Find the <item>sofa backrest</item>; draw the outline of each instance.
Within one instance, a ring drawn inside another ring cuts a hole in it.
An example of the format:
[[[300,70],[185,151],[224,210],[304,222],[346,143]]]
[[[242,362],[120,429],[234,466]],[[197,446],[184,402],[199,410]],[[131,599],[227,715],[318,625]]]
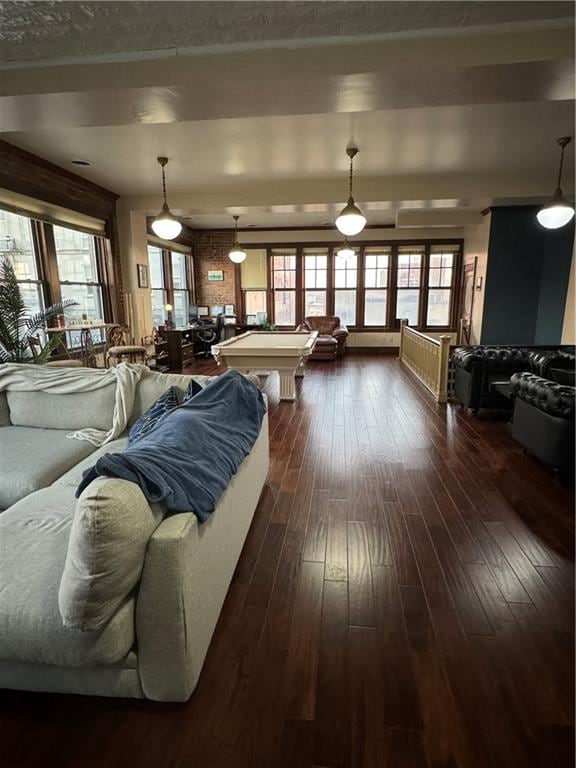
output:
[[[194,379],[202,386],[210,377],[198,375],[194,376],[179,374],[166,374],[148,370],[143,375],[137,386],[133,411],[128,423],[131,425],[169,388],[174,386],[180,398],[181,399],[191,380]]]
[[[37,390],[31,391],[8,390],[0,393],[0,425],[9,423],[16,426],[69,430],[92,428],[102,430],[109,430],[113,422],[116,393],[116,382],[107,386],[88,392],[55,394]],[[137,385],[133,410],[129,422],[130,426],[171,386],[175,387],[181,399],[192,378],[202,385],[211,377],[158,373],[147,369]]]
[[[12,425],[17,426],[73,430],[87,428],[107,430],[112,426],[115,402],[116,384],[112,384],[93,391],[67,394],[52,394],[42,391],[21,391],[9,390],[5,393]]]
[[[340,318],[336,316],[310,316],[305,318],[305,323],[311,331],[317,330],[322,335],[331,335],[335,329],[340,326]]]

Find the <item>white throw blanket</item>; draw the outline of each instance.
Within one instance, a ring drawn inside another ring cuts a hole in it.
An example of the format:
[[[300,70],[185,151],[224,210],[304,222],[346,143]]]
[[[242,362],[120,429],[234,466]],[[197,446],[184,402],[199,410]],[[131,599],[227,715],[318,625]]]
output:
[[[87,441],[97,446],[102,445],[120,436],[126,428],[133,409],[137,383],[147,368],[143,365],[122,363],[111,369],[54,368],[30,364],[8,364],[0,365],[0,390],[29,391],[39,390],[53,394],[68,394],[93,391],[116,382],[115,404],[112,428],[107,431],[91,428],[80,429],[66,437]]]

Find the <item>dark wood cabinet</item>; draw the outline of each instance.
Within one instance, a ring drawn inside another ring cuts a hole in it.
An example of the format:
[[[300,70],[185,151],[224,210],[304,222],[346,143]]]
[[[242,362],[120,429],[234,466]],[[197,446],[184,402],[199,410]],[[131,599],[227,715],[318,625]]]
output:
[[[167,342],[167,348],[168,358],[167,363],[170,371],[181,371],[194,362],[195,346],[195,328],[184,329],[166,330],[163,333],[163,337]]]

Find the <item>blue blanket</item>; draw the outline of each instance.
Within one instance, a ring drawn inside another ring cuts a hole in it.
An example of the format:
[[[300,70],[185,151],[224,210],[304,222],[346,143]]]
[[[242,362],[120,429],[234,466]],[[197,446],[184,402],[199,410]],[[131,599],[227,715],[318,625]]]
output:
[[[237,372],[230,370],[212,381],[188,402],[166,413],[151,432],[121,453],[104,455],[85,473],[76,493],[77,498],[87,485],[100,475],[121,478],[137,483],[150,503],[159,503],[170,512],[192,511],[202,523],[209,517],[239,466],[251,450],[259,434],[266,409],[261,392],[256,385]]]

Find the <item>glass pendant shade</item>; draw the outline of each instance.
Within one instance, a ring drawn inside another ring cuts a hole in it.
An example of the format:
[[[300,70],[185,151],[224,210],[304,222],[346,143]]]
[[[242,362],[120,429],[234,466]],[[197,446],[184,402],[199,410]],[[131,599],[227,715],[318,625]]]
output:
[[[239,264],[243,262],[247,258],[247,254],[239,246],[231,250],[228,255],[230,259],[233,263]]]
[[[363,215],[360,209],[356,206],[352,197],[350,197],[347,204],[341,212],[335,222],[338,230],[343,234],[347,236],[352,236],[356,235],[362,231],[366,223],[366,219]]]
[[[548,229],[557,229],[562,227],[569,223],[574,216],[575,212],[573,207],[568,204],[561,194],[560,190],[558,190],[551,202],[539,210],[537,214],[537,220],[542,226]]]
[[[244,262],[247,257],[246,253],[239,244],[238,239],[238,224],[239,216],[235,214],[234,218],[235,222],[235,242],[234,246],[228,255],[229,258],[233,263],[238,264]]]
[[[158,157],[157,161],[161,167],[162,173],[163,205],[161,211],[152,222],[151,227],[154,233],[162,239],[171,240],[177,237],[182,232],[182,226],[178,219],[171,213],[167,204],[166,193],[165,167],[168,162],[168,158],[164,157]]]
[[[342,259],[347,260],[355,256],[355,252],[351,245],[348,242],[346,238],[344,242],[337,251],[337,256]]]
[[[540,209],[537,214],[537,220],[544,228],[553,230],[561,228],[570,222],[574,216],[574,207],[567,202],[563,196],[561,186],[562,173],[565,148],[572,141],[570,136],[558,138],[557,143],[561,148],[561,153],[556,188],[551,201]]]
[[[164,203],[161,211],[151,224],[152,229],[157,236],[163,239],[171,240],[177,237],[182,232],[182,225],[170,211],[166,203]]]
[[[359,150],[356,146],[348,146],[346,152],[350,160],[349,181],[349,197],[346,205],[342,210],[335,223],[338,230],[345,236],[354,236],[361,232],[366,224],[366,219],[359,208],[355,203],[352,192],[353,190],[353,161]]]

